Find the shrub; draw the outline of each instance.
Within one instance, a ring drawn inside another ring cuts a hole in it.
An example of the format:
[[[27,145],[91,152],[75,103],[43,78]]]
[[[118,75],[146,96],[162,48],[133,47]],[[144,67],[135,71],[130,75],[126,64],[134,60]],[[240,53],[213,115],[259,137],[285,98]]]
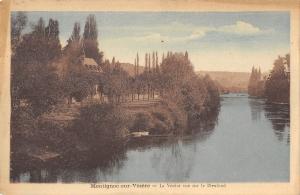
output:
[[[74,127],[79,137],[86,141],[89,145],[94,145],[100,147],[111,143],[114,141],[126,136],[128,133],[127,127],[129,122],[128,117],[125,113],[120,107],[109,104],[92,104],[85,107],[81,108],[80,113],[80,118],[74,123]]]
[[[133,124],[130,129],[132,131],[144,131],[148,130],[153,127],[153,120],[151,114],[148,112],[140,112],[134,115],[134,117]]]
[[[11,117],[11,130],[12,140],[12,144],[17,143],[20,141],[30,140],[34,134],[35,131],[37,127],[37,123],[34,117],[32,110],[26,107],[20,107],[17,109],[12,110]]]

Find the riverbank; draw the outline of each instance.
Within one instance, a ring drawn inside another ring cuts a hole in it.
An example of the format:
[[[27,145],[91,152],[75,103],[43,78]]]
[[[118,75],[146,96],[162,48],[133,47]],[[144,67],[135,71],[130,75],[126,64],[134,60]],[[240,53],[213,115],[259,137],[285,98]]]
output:
[[[142,132],[146,135],[181,136],[194,133],[213,116],[217,116],[220,104],[220,97],[218,88],[215,82],[207,75],[203,77],[199,77],[194,73],[193,68],[187,56],[180,53],[175,53],[164,60],[161,67],[162,74],[159,75],[159,79],[152,78],[152,85],[147,84],[144,89],[148,96],[147,101],[122,101],[121,95],[115,95],[107,102],[96,102],[80,103],[79,107],[66,107],[66,105],[57,105],[53,112],[38,115],[30,110],[34,107],[29,106],[23,110],[18,107],[13,111],[12,118],[12,167],[29,168],[23,166],[19,156],[27,156],[28,162],[33,161],[37,161],[41,164],[47,164],[47,162],[58,160],[64,166],[72,165],[72,163],[84,160],[80,153],[92,153],[96,150],[99,160],[94,160],[102,164],[101,159],[105,159],[114,160],[120,152],[124,150],[123,143],[132,133]],[[148,73],[144,80],[149,82]],[[156,90],[152,89],[155,83]],[[180,76],[178,70],[182,70]],[[92,154],[88,157],[94,158]],[[124,97],[129,94],[123,94]],[[160,83],[153,81],[161,81]],[[33,166],[37,163],[28,166]]]
[[[289,107],[285,105],[267,105],[264,100],[242,96],[229,95],[222,99],[220,112],[217,119],[210,118],[211,124],[203,125],[202,129],[192,134],[180,136],[168,136],[160,138],[145,137],[126,139],[110,147],[108,151],[115,151],[113,157],[102,155],[96,150],[76,153],[65,157],[68,161],[60,160],[60,163],[54,161],[46,163],[42,166],[35,166],[29,171],[23,168],[15,172],[14,182],[71,183],[82,182],[87,183],[110,182],[131,182],[135,181],[152,182],[208,182],[212,181],[219,182],[255,182],[259,181],[274,182],[286,182],[289,178],[289,141],[290,137],[289,114]],[[223,162],[228,162],[226,167]]]
[[[274,101],[270,100],[267,98],[263,96],[249,96],[249,98],[252,98],[265,100],[267,104],[274,104],[277,105],[275,104],[289,105],[290,103],[290,101]]]
[[[56,166],[74,166],[74,162],[84,161],[92,156],[84,154],[96,151],[107,158],[112,157],[122,149],[122,145],[129,139],[132,132],[148,132],[150,136],[161,136],[170,137],[181,136],[192,133],[188,126],[188,121],[187,114],[174,103],[160,100],[156,100],[151,103],[147,102],[145,105],[136,103],[127,103],[119,106],[107,104],[88,104],[83,107],[66,107],[60,106],[52,112],[41,117],[26,130],[21,132],[15,132],[13,135],[14,139],[12,142],[12,169],[31,169],[35,167]],[[204,125],[204,121],[198,121],[199,127]],[[208,110],[203,108],[203,114]],[[28,120],[31,120],[28,115],[26,115]],[[22,113],[23,118],[25,113]]]

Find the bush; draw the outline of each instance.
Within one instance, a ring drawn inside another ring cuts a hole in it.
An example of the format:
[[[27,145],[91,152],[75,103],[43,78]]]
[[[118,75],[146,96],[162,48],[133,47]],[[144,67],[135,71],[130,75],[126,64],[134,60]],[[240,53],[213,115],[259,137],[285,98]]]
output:
[[[111,143],[121,138],[125,137],[128,133],[127,127],[129,122],[129,118],[125,113],[120,107],[109,104],[92,104],[85,107],[81,108],[80,113],[80,118],[74,123],[74,127],[79,137],[82,137],[83,140],[90,145],[92,145],[100,147]]]
[[[71,130],[69,126],[62,125],[61,122],[57,122],[45,120],[39,120],[38,123],[34,136],[32,140],[37,146],[42,147],[40,148],[46,147],[51,150],[62,152],[71,148],[76,145],[77,139],[75,132]]]
[[[132,123],[130,127],[130,131],[147,131],[151,134],[179,134],[183,133],[186,128],[186,116],[184,111],[180,110],[178,106],[174,103],[163,100],[161,103],[154,108],[145,109],[141,111],[134,114],[133,115]]]
[[[177,104],[175,102],[168,99],[167,99],[163,101],[162,102],[161,107],[164,108],[169,115],[169,121],[173,121],[173,127],[172,125],[173,134],[183,134],[187,127],[187,114],[184,109],[183,109]]]
[[[153,120],[151,114],[148,112],[140,112],[135,115],[134,114],[134,119],[133,124],[130,129],[132,131],[144,131],[148,130],[153,127]]]
[[[32,110],[26,107],[20,107],[17,109],[12,110],[11,117],[11,129],[12,141],[12,145],[14,145],[20,142],[22,142],[26,140],[29,141],[34,135],[34,133],[37,128],[37,123],[33,114]]]

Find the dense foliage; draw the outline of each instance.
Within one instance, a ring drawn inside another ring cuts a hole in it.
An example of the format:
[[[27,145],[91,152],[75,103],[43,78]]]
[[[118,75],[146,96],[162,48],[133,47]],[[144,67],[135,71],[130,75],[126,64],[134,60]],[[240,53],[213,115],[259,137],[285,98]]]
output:
[[[81,108],[80,113],[80,119],[76,120],[73,127],[76,131],[79,136],[88,143],[93,144],[100,145],[112,143],[114,139],[118,139],[122,138],[127,135],[127,131],[126,126],[127,128],[128,119],[120,107],[109,104],[92,104],[85,107]]]
[[[187,113],[188,119],[188,124],[190,128],[194,128],[194,126],[197,126],[198,120],[206,116],[207,112],[217,110],[219,107],[219,92],[216,85],[207,74],[205,77],[200,77],[196,75],[190,62],[187,53],[185,55],[181,53],[174,53],[176,54],[169,53],[166,59],[162,62],[161,69],[161,77],[163,88],[163,97],[171,101],[175,101],[177,105],[181,108]]]
[[[83,34],[83,44],[84,50],[86,57],[93,58],[99,65],[102,61],[103,55],[103,53],[99,51],[99,46],[98,39],[97,41],[98,35],[97,24],[96,19],[94,15],[89,15],[86,20],[86,21]]]
[[[264,85],[265,80],[262,79],[262,77],[260,67],[258,71],[254,66],[252,69],[252,70],[249,81],[248,88],[248,93],[250,96],[263,97],[264,95]]]
[[[274,61],[274,65],[272,69],[267,78],[261,79],[261,75],[260,70],[258,71],[253,67],[251,75],[249,82],[248,88],[248,92],[250,96],[260,97],[264,97],[270,102],[289,103],[290,91],[290,55],[288,54],[284,57],[278,56],[278,58]]]
[[[290,57],[288,53],[285,57],[280,57],[280,56],[275,60],[273,68],[269,76],[266,81],[265,91],[265,95],[267,99],[271,102],[284,102],[288,103],[289,102],[290,92],[290,77],[289,73],[290,61]]]
[[[61,56],[61,47],[58,35],[59,35],[58,22],[51,19],[49,21],[48,26],[45,26],[44,21],[41,17],[37,24],[32,26],[32,32],[24,35],[18,45],[15,45],[15,52],[12,56],[11,62],[12,62],[11,80],[12,84],[12,110],[17,109],[23,101],[31,106],[35,116],[37,116],[44,112],[49,110],[56,104],[57,104],[61,95],[60,84],[58,76],[55,72],[55,68],[54,64]]]

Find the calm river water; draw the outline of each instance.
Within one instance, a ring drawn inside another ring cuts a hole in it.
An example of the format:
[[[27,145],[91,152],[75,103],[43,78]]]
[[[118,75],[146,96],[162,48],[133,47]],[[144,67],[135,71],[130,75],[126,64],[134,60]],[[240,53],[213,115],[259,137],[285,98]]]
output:
[[[251,98],[244,94],[228,94],[222,96],[221,107],[217,121],[209,128],[203,128],[198,134],[180,139],[156,140],[147,141],[147,140],[137,142],[133,141],[126,148],[117,160],[106,165],[98,166],[92,166],[87,168],[49,169],[39,169],[28,172],[20,173],[14,180],[21,182],[99,182],[103,181],[114,182],[189,182],[258,182],[262,181],[267,182],[289,182],[290,136],[289,106],[282,104],[275,105],[266,104],[264,100]],[[97,157],[97,152],[93,154]]]

